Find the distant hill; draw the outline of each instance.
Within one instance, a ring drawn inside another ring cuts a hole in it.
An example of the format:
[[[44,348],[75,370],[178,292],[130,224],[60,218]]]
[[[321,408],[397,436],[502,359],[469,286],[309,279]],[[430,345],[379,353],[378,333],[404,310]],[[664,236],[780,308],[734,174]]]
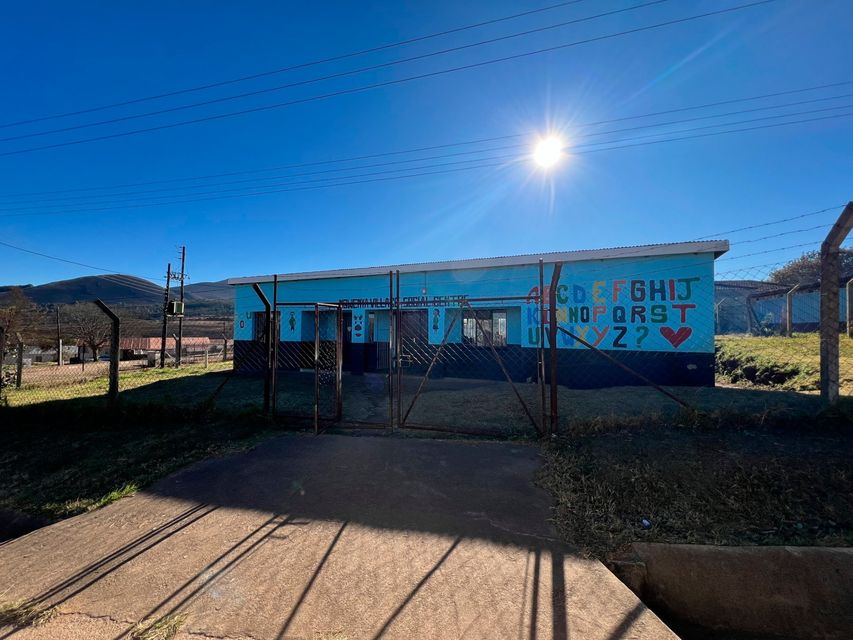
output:
[[[41,305],[70,304],[79,301],[89,301],[99,298],[108,303],[132,305],[163,305],[163,291],[162,284],[149,281],[138,277],[120,274],[99,276],[88,276],[38,285],[20,285],[21,289],[32,302]],[[200,306],[230,306],[233,300],[233,289],[222,282],[201,282],[186,285],[185,290],[185,300],[189,303],[195,303]],[[2,285],[0,289],[0,303],[8,294],[8,290],[17,285]],[[177,287],[172,287],[172,299],[176,298],[178,293]]]

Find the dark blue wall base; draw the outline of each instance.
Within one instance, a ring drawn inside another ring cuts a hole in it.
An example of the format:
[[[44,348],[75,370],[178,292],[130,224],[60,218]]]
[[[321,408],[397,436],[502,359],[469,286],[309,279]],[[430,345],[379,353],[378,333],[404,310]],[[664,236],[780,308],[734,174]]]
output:
[[[609,355],[658,384],[677,386],[714,386],[714,353],[702,353],[607,351]],[[559,349],[557,375],[559,384],[572,388],[589,389],[643,384],[640,380],[590,350]],[[490,349],[449,344],[431,372],[431,377],[453,377],[494,380],[506,380]],[[514,382],[535,381],[537,376],[537,350],[518,346],[508,346],[497,349],[507,371]],[[313,343],[279,342],[278,369],[313,369]],[[253,373],[263,371],[266,361],[262,343],[251,341],[234,341],[235,368],[238,372]],[[378,369],[375,345],[347,344],[344,349],[344,370],[356,374]],[[417,351],[404,359],[404,375],[424,375],[438,346],[420,344]],[[550,373],[550,366],[546,352],[546,381]]]

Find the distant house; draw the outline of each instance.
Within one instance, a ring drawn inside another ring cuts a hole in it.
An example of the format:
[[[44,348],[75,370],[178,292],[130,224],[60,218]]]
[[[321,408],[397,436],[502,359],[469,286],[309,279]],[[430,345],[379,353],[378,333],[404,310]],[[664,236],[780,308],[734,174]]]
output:
[[[160,337],[124,337],[120,339],[120,344],[121,358],[128,359],[134,356],[141,356],[151,353],[156,353],[160,351],[162,342]],[[210,349],[211,341],[209,337],[194,337],[186,336],[182,338],[182,345],[185,353],[200,352],[206,351]],[[166,350],[174,352],[176,348],[176,341],[174,337],[167,337],[166,342]]]

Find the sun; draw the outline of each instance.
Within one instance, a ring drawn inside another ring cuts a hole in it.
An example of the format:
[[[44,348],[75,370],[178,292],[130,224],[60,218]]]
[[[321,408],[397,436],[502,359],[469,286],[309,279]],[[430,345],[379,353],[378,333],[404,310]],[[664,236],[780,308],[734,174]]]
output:
[[[542,168],[549,169],[559,162],[563,155],[564,144],[557,136],[549,136],[541,139],[537,143],[533,152],[533,158],[536,164]]]

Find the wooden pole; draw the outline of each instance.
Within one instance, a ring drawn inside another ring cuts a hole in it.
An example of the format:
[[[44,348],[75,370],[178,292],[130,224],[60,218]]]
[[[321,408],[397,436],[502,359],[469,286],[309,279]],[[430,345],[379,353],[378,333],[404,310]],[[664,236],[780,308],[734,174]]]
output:
[[[181,265],[180,288],[179,293],[181,305],[181,312],[178,318],[178,326],[176,350],[176,367],[180,367],[182,363],[183,335],[183,323],[184,309],[183,305],[184,301],[185,273],[186,246],[181,246]]]

